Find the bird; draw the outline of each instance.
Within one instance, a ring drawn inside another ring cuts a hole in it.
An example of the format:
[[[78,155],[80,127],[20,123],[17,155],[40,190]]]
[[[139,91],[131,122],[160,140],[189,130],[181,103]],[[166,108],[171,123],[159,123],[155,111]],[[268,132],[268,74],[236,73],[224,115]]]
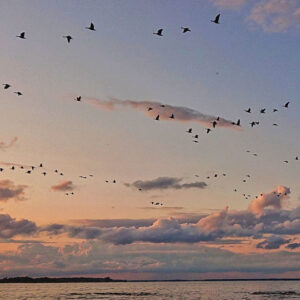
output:
[[[58,170],[57,169],[53,172],[58,173]]]
[[[31,174],[31,170],[29,170],[25,173],[27,174]]]
[[[0,168],[0,172],[3,172],[4,169],[2,168]]]
[[[149,107],[148,110],[149,111],[153,110],[153,108]]]
[[[245,110],[245,112],[250,113],[251,113],[251,108],[247,108],[249,109]]]
[[[299,158],[300,157],[296,156],[295,160],[299,160]]]
[[[267,109],[261,109],[260,112],[262,114],[264,114],[266,110]]]
[[[254,125],[259,125],[259,122],[255,121],[249,123],[251,126],[252,127],[256,126]]]
[[[288,163],[287,159],[286,161],[285,159],[284,163]]]
[[[33,166],[31,166],[31,169],[34,170],[36,168]]]
[[[7,89],[12,86],[9,84],[3,84],[4,88],[5,89]]]
[[[41,162],[39,166],[40,167],[41,167],[42,169],[43,165]]]
[[[240,126],[240,119],[237,119],[239,120],[235,123],[236,122],[232,122],[233,125]]]
[[[212,123],[214,129],[216,127],[217,123],[218,122],[214,121]]]
[[[173,112],[169,118],[174,119],[174,115]]]
[[[192,31],[187,27],[181,27],[181,28],[183,31],[183,33],[190,32]]]
[[[22,34],[21,32],[19,36],[15,36],[22,39],[26,39],[25,36],[25,32],[22,32]]]
[[[273,123],[273,126],[278,126],[278,124],[277,123]]]
[[[70,43],[73,38],[71,37],[73,36],[68,35],[67,36],[63,36],[63,38],[66,38],[68,43]]]
[[[155,120],[159,120],[159,115],[157,115],[155,119]]]
[[[165,105],[163,104],[161,104],[160,107],[165,107]]]
[[[80,96],[79,96],[74,99],[75,100],[77,101],[80,102],[82,97]]]
[[[218,174],[215,174],[214,177],[217,178],[218,176]]]
[[[20,92],[13,92],[19,96],[20,96],[24,95]]]
[[[45,172],[42,173],[45,177],[47,173]]]
[[[284,103],[286,104],[282,106],[285,108],[289,108],[288,107],[290,103],[291,102],[287,102],[288,103]]]
[[[199,139],[197,138],[199,137],[197,133],[194,137],[195,139]]]
[[[113,183],[116,183],[116,180],[113,180]]]
[[[206,131],[207,135],[211,130],[210,128],[207,128]]]
[[[200,143],[196,140],[193,140],[194,143]]]
[[[13,166],[12,165],[11,170],[15,170],[15,167]]]
[[[61,173],[58,175],[62,176],[65,174]]]
[[[20,169],[24,169],[24,166],[20,166]]]
[[[163,36],[162,33],[163,29],[158,29],[157,32],[152,33],[159,36]]]
[[[278,112],[278,109],[273,109],[273,112]]]
[[[216,24],[221,24],[219,23],[220,15],[219,13],[215,18],[216,19],[210,21]]]
[[[192,133],[192,128],[189,128],[187,132],[188,133]]]
[[[84,27],[87,29],[91,30],[92,31],[96,31],[93,23],[92,24],[91,22],[89,27]]]

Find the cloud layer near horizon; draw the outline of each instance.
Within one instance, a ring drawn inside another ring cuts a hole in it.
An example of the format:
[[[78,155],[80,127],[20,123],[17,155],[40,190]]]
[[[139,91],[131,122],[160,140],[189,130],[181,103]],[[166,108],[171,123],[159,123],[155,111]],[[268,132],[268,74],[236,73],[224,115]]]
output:
[[[92,98],[87,98],[88,103],[96,107],[110,111],[114,111],[127,108],[130,109],[143,112],[146,116],[155,119],[158,114],[159,114],[161,120],[173,122],[196,122],[208,127],[212,127],[212,122],[218,118],[215,116],[207,115],[193,109],[181,106],[165,105],[165,107],[162,107],[163,103],[152,101],[144,101],[122,100],[114,98],[110,98],[109,100],[104,100]],[[237,129],[238,127],[232,124],[233,122],[220,117],[220,119],[217,124],[217,127],[222,127],[233,128]],[[171,114],[174,114],[174,119],[170,118]],[[148,110],[149,106],[153,110]]]

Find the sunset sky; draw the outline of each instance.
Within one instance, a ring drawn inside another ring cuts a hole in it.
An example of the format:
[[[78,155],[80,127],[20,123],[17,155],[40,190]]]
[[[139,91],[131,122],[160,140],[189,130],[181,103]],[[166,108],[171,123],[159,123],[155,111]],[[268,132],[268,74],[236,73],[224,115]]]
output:
[[[300,277],[300,188],[299,183],[300,161],[299,117],[300,67],[300,0],[150,0],[9,1],[3,0],[0,4],[0,84],[1,115],[0,120],[0,205],[0,276],[107,276],[130,279],[189,279],[241,277],[248,278],[273,277]],[[221,13],[220,24],[209,22]],[[192,32],[182,33],[181,27],[189,27]],[[86,29],[92,21],[97,31]],[[163,36],[152,35],[163,27]],[[25,31],[26,40],[15,37]],[[65,35],[71,35],[74,39],[68,44]],[[220,117],[215,129],[211,123]],[[252,128],[249,122],[260,122]],[[2,83],[11,85],[7,90]],[[239,118],[242,126],[235,125]],[[159,113],[160,121],[154,120]]]

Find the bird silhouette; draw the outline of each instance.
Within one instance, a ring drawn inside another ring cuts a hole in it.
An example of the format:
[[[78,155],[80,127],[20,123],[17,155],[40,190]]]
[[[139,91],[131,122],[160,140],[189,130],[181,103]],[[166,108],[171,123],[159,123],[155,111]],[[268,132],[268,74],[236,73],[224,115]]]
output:
[[[4,89],[7,89],[11,87],[11,85],[9,84],[2,84],[4,87]]]
[[[267,109],[261,109],[260,112],[262,114],[264,114],[266,110]]]
[[[277,123],[273,123],[273,126],[278,126],[278,124]]]
[[[45,177],[47,173],[45,172],[42,173]]]
[[[278,112],[278,109],[273,109],[273,112]]]
[[[39,166],[40,167],[41,167],[42,169],[43,165],[41,162]]]
[[[149,111],[153,110],[153,108],[149,107],[148,110]]]
[[[158,29],[157,32],[152,33],[159,36],[164,36],[162,35],[163,29]]]
[[[31,170],[29,170],[25,173],[27,174],[31,174]]]
[[[295,160],[299,160],[299,158],[300,157],[296,156]]]
[[[192,133],[192,128],[189,128],[187,132],[188,133]]]
[[[20,92],[13,92],[19,96],[20,96],[24,95]]]
[[[206,131],[207,135],[211,130],[210,128],[207,128]]]
[[[91,30],[92,31],[96,31],[93,23],[92,24],[91,22],[89,27],[84,27],[87,29]]]
[[[219,13],[215,18],[216,19],[210,21],[216,24],[221,24],[219,23],[220,15]]]
[[[183,33],[190,32],[192,31],[187,27],[181,27],[181,28],[183,31]]]
[[[197,134],[193,137],[196,139],[198,139],[199,135]]]
[[[80,102],[82,97],[80,96],[79,96],[74,99],[79,102]]]
[[[287,159],[286,161],[285,159],[284,163],[288,163]]]
[[[286,104],[282,106],[285,108],[289,108],[288,107],[290,103],[291,102],[287,102],[288,103],[284,103]]]
[[[25,32],[22,32],[22,34],[21,32],[19,36],[15,36],[22,39],[26,39],[25,36]]]
[[[157,115],[155,119],[155,120],[159,120],[159,115]]]
[[[247,108],[249,109],[245,110],[245,112],[250,113],[251,113],[251,108]]]
[[[174,115],[173,112],[169,118],[174,119]]]
[[[67,36],[63,36],[63,38],[66,38],[68,43],[70,43],[73,38],[71,37],[73,36],[68,35]]]
[[[216,127],[217,123],[218,122],[214,121],[212,123],[214,129]]]

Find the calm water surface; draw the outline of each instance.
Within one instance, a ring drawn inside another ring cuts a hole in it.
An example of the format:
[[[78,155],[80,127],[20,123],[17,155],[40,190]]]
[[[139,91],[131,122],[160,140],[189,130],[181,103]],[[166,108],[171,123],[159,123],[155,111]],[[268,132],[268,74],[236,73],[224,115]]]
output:
[[[0,284],[0,299],[99,299],[152,299],[194,299],[211,300],[264,299],[300,299],[300,281],[253,281],[249,282],[158,282],[136,283],[76,283],[20,284]]]

